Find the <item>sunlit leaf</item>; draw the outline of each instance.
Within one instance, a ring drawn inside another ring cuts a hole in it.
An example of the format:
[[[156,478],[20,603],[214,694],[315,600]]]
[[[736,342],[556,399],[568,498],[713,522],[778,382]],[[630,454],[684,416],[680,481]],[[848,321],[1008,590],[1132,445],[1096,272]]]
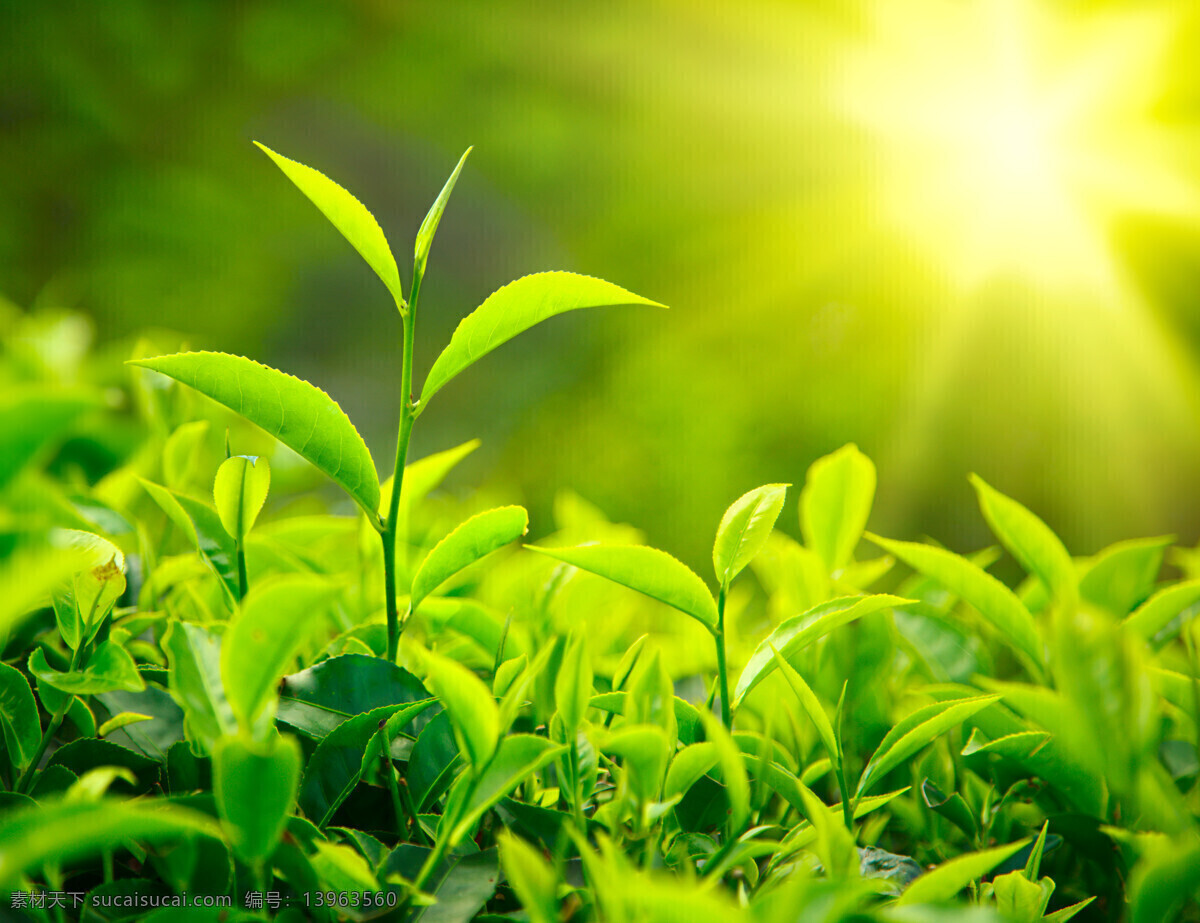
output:
[[[947,900],[955,896],[972,881],[985,875],[999,864],[1018,852],[1032,841],[1030,837],[1012,844],[959,856],[946,862],[917,879],[906,889],[896,902],[901,905]]]
[[[768,484],[745,493],[727,509],[718,527],[713,550],[713,563],[718,582],[726,587],[763,548],[783,507],[788,484]]]
[[[374,522],[379,506],[380,494],[378,476],[363,439],[337,403],[321,390],[307,382],[244,357],[216,352],[201,351],[134,360],[129,362],[156,371],[193,388],[259,426],[313,464],[347,492]]]
[[[873,463],[851,443],[813,463],[809,469],[800,499],[800,521],[805,544],[822,558],[829,572],[837,571],[847,564],[863,532],[873,503],[876,481],[876,471]]]
[[[374,217],[355,197],[317,170],[278,154],[256,141],[254,143],[270,157],[293,183],[315,204],[326,217],[353,246],[384,283],[398,306],[404,303],[401,284],[396,263],[385,236]]]
[[[422,600],[455,574],[476,561],[520,537],[528,528],[528,515],[523,507],[507,506],[480,513],[463,522],[444,538],[430,551],[414,575],[410,597],[412,609],[418,607]]]
[[[244,738],[226,737],[217,742],[213,764],[213,789],[220,817],[229,831],[235,853],[244,861],[255,863],[264,859],[274,850],[292,809],[300,777],[302,756],[299,746],[293,738],[272,735],[266,743],[254,743]]]
[[[218,469],[213,490],[215,505],[222,524],[229,535],[240,543],[251,529],[266,499],[270,483],[270,466],[264,457],[233,456],[225,460]]]
[[[665,307],[600,279],[567,272],[544,272],[523,277],[497,290],[474,311],[459,323],[449,343],[435,361],[424,383],[420,400],[422,406],[451,379],[483,356],[525,330],[554,315],[577,309],[610,305],[630,305],[637,304]]]

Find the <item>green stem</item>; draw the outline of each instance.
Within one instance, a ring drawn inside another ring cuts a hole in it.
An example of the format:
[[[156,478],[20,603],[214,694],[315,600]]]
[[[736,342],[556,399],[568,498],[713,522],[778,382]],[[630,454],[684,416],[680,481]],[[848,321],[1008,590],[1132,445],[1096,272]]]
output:
[[[725,727],[730,730],[732,723],[726,657],[725,628],[724,616],[727,592],[727,585],[722,584],[718,598],[718,622],[715,639],[721,702],[721,718]]]
[[[236,546],[236,551],[238,574],[239,600],[244,599],[248,591],[248,576],[243,542],[238,540]]]
[[[409,840],[411,840],[411,830],[414,822],[405,809],[401,798],[395,768],[391,759],[391,742],[385,726],[380,729],[383,745],[381,749],[382,768],[387,780],[396,820],[397,832],[403,840],[406,832]]]
[[[388,660],[395,663],[401,629],[396,598],[396,549],[398,512],[405,465],[416,409],[412,394],[412,365],[416,310],[420,287],[420,275],[415,275],[408,310],[402,309],[402,329],[401,412],[389,508],[382,535],[384,559],[385,593],[388,634]]]
[[[72,700],[73,696],[64,693],[64,698],[58,709],[54,713],[42,736],[37,749],[29,764],[18,780],[13,790],[18,793],[25,793],[26,789],[31,782],[33,776],[53,736],[60,727]],[[87,644],[81,640],[80,645],[73,653],[68,672],[73,673],[78,667]]]

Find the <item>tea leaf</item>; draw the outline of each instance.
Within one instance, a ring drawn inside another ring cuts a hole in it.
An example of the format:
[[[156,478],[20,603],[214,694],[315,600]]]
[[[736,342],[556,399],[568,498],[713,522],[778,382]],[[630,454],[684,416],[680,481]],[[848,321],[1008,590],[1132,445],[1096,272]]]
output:
[[[172,697],[184,711],[189,738],[198,742],[205,751],[211,752],[218,738],[236,731],[236,719],[227,699],[220,675],[221,635],[204,625],[172,620],[163,641],[163,649],[169,664],[169,688]]]
[[[1001,637],[1038,669],[1044,664],[1045,656],[1042,643],[1032,616],[1012,591],[997,579],[964,558],[947,550],[924,544],[884,539],[867,532],[869,539],[917,571],[938,581],[948,590],[973,606],[997,631]]]
[[[934,902],[951,899],[972,881],[985,875],[992,869],[1019,851],[1031,842],[1031,838],[1026,838],[1013,844],[964,855],[948,861],[917,879],[901,894],[897,901],[898,905]]]
[[[694,618],[713,631],[717,623],[716,605],[705,583],[685,565],[665,552],[645,546],[585,545],[570,548],[548,548],[525,544],[527,549],[556,559],[638,591],[670,606]]]
[[[215,749],[213,767],[213,788],[218,811],[229,832],[234,850],[241,860],[251,863],[260,862],[272,853],[283,831],[293,806],[299,780],[302,760],[300,748],[294,738],[276,735],[263,744],[252,743],[244,738],[228,737],[220,740]]]
[[[243,542],[246,535],[251,529],[266,499],[270,483],[270,467],[266,459],[261,457],[234,456],[225,460],[218,469],[213,490],[216,509],[225,531],[238,542]]]
[[[40,738],[40,724],[37,705],[28,681],[20,671],[7,664],[0,663],[0,716],[3,720],[3,737],[6,751],[14,767],[19,771],[26,767],[37,749]]]
[[[993,533],[1026,570],[1040,579],[1061,604],[1071,606],[1077,595],[1077,584],[1074,565],[1069,554],[1056,534],[1038,517],[1018,502],[997,491],[977,475],[971,474],[970,480],[977,493],[980,508]]]
[[[1129,887],[1129,897],[1131,908],[1130,923],[1156,923],[1173,919],[1181,903],[1188,898],[1196,895],[1197,885],[1196,870],[1200,865],[1200,843],[1192,836],[1174,841],[1142,858],[1133,870]]]
[[[555,703],[568,737],[573,738],[585,715],[592,692],[593,674],[586,644],[583,637],[577,634],[567,644],[555,681]]]
[[[744,828],[750,816],[750,788],[744,760],[741,752],[723,724],[706,710],[700,710],[700,717],[703,724],[706,739],[715,745],[725,791],[730,806],[727,830],[730,837],[736,837]]]
[[[396,262],[385,237],[373,215],[352,195],[336,183],[314,169],[285,157],[255,141],[254,144],[270,157],[284,173],[310,200],[354,247],[387,287],[397,305],[404,305],[404,300]]]
[[[948,730],[1000,699],[999,693],[954,701],[941,702],[915,710],[886,735],[864,770],[858,788],[858,794],[864,794],[872,784]]]
[[[200,812],[174,806],[140,801],[52,801],[6,813],[0,820],[0,890],[7,891],[17,886],[20,875],[37,869],[47,862],[65,863],[91,856],[129,841],[161,842],[203,836],[220,840],[220,832],[215,822]]]
[[[207,565],[218,576],[226,600],[231,608],[238,597],[237,555],[235,542],[223,526],[216,510],[199,501],[140,478],[140,483],[174,524],[191,542]]]
[[[1159,633],[1164,631],[1176,618],[1200,602],[1200,580],[1189,580],[1165,588],[1154,594],[1124,620],[1124,625],[1146,640],[1154,639]]]
[[[1174,539],[1171,535],[1153,538],[1117,542],[1097,554],[1080,580],[1079,589],[1083,599],[1107,610],[1118,617],[1125,617],[1152,594],[1157,575],[1161,568],[1165,552]]]
[[[35,649],[29,659],[29,670],[39,680],[60,691],[75,695],[90,695],[118,689],[139,691],[145,688],[145,684],[132,658],[121,646],[111,641],[103,641],[91,654],[84,669],[71,672],[61,672],[50,667],[41,648]]]
[[[506,795],[536,772],[564,753],[567,748],[556,744],[546,738],[528,734],[511,734],[504,737],[496,751],[494,757],[471,792],[470,798],[450,835],[450,843],[457,843],[482,815]]]
[[[420,404],[425,405],[436,392],[462,371],[495,348],[534,325],[552,316],[576,309],[613,305],[640,304],[659,307],[666,307],[599,279],[567,272],[544,272],[523,277],[510,283],[493,293],[474,311],[460,322],[447,346],[434,362],[422,389]]]
[[[814,693],[798,672],[776,651],[772,648],[776,665],[782,672],[788,684],[799,699],[802,706],[812,721],[825,748],[829,754],[834,771],[838,773],[841,760],[841,754],[832,725],[827,714]]]
[[[409,605],[415,610],[422,600],[455,574],[469,565],[518,538],[526,532],[528,524],[528,513],[520,506],[506,506],[484,512],[471,517],[454,529],[431,550],[414,575]]]
[[[468,758],[478,772],[496,751],[500,732],[498,707],[489,690],[477,676],[460,663],[435,654],[428,654],[429,684],[449,714],[460,749]]]
[[[830,573],[840,570],[848,563],[865,527],[873,501],[876,483],[876,471],[872,461],[852,443],[820,459],[810,466],[800,498],[800,522],[805,544],[821,557]]]
[[[716,745],[709,740],[687,746],[674,755],[668,770],[663,790],[663,797],[668,800],[676,795],[686,794],[696,782],[716,765],[719,757]]]
[[[473,439],[456,447],[421,458],[405,466],[397,517],[397,535],[404,539],[409,538],[412,512],[431,490],[437,487],[460,461],[479,447],[481,440]],[[385,506],[390,498],[390,492],[393,480],[389,477],[382,487],[381,503]]]
[[[424,219],[416,236],[414,250],[414,289],[418,284],[425,271],[428,254],[443,213],[466,160],[473,148],[468,147],[461,157]]]
[[[248,733],[266,706],[275,696],[275,686],[301,648],[308,643],[316,625],[323,620],[325,605],[338,589],[315,576],[294,574],[282,576],[256,586],[244,599],[241,609],[224,636],[221,647],[221,675],[228,700],[242,728]]]
[[[508,882],[529,916],[530,923],[558,923],[557,879],[554,870],[545,862],[537,851],[523,840],[504,829],[498,836],[501,862]]]
[[[201,351],[134,360],[129,363],[151,369],[193,388],[249,420],[302,456],[342,487],[367,514],[371,522],[376,523],[380,497],[378,476],[364,441],[340,407],[326,393],[307,382],[244,357],[216,352]]]
[[[154,716],[131,712],[121,712],[102,724],[98,729],[97,736],[103,738],[112,732],[136,723],[154,720]]]
[[[805,612],[782,623],[755,649],[738,680],[733,696],[733,704],[736,708],[748,693],[775,669],[774,651],[787,658],[837,628],[868,614],[890,607],[894,608],[913,604],[917,601],[884,594],[866,596],[846,597],[822,603]]]
[[[609,737],[600,747],[602,751],[623,757],[625,776],[630,789],[639,800],[646,801],[656,800],[663,782],[670,743],[665,732],[659,727],[651,725],[626,725]]]
[[[45,448],[61,435],[74,420],[86,411],[98,406],[100,402],[94,396],[81,392],[60,391],[49,387],[15,389],[9,382],[0,401],[0,488],[5,486]]]
[[[747,492],[727,509],[718,528],[713,550],[713,561],[717,582],[726,587],[763,548],[783,507],[788,484],[769,484]]]

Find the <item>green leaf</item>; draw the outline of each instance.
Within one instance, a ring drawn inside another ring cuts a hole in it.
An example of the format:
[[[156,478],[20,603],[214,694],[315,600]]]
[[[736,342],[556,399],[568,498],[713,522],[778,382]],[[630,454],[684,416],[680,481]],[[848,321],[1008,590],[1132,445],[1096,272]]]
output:
[[[718,528],[713,550],[713,563],[718,583],[726,587],[763,548],[783,507],[788,484],[768,484],[747,492],[727,509]]]
[[[585,641],[582,635],[576,634],[569,640],[555,679],[555,702],[558,713],[562,720],[568,738],[573,738],[586,713],[593,688],[593,673]]]
[[[543,737],[518,733],[505,736],[496,751],[495,756],[473,788],[463,814],[455,818],[455,825],[450,834],[450,845],[458,843],[474,824],[501,799],[536,772],[566,751],[566,747],[558,745]],[[458,784],[468,785],[465,774]],[[452,793],[447,803],[454,797]]]
[[[310,200],[354,247],[387,287],[397,305],[405,304],[396,263],[385,236],[374,217],[354,196],[318,171],[281,155],[255,141],[256,145],[270,157],[284,173]]]
[[[865,527],[873,501],[876,483],[876,471],[872,461],[851,443],[810,465],[800,499],[800,522],[805,544],[821,557],[830,573],[840,570],[848,563]]]
[[[37,705],[28,681],[20,671],[7,664],[0,663],[0,716],[3,720],[3,737],[6,751],[15,769],[21,771],[28,765],[40,741],[40,723]]]
[[[476,916],[494,894],[499,877],[498,851],[493,848],[460,857],[430,890],[436,899],[436,903],[418,910],[412,919],[414,923],[468,923],[472,920],[484,920],[484,915]]]
[[[945,732],[1001,698],[998,693],[938,703],[915,710],[903,719],[886,735],[864,769],[858,788],[858,795],[864,794],[871,785]]]
[[[715,743],[708,741],[703,741],[685,747],[676,753],[668,769],[663,791],[664,799],[670,800],[673,796],[686,794],[696,782],[716,765],[719,757]]]
[[[723,783],[729,803],[727,834],[731,839],[741,834],[750,816],[750,786],[742,753],[724,725],[706,710],[700,710],[700,717],[703,724],[706,740],[715,745]]]
[[[948,590],[970,604],[994,627],[1004,640],[1039,670],[1043,666],[1045,657],[1042,642],[1031,614],[1008,587],[979,567],[962,557],[947,550],[924,544],[884,539],[867,532],[869,539],[917,571],[938,581]]]
[[[249,420],[305,458],[345,490],[367,514],[371,522],[376,523],[380,497],[378,475],[363,439],[335,401],[312,384],[244,357],[215,352],[202,351],[133,360],[129,363],[157,371],[197,390]]]
[[[391,724],[390,720],[399,713],[405,724],[433,704],[433,699],[421,703],[388,705],[346,720],[321,740],[306,764],[298,798],[299,805],[306,815],[322,829],[330,823],[332,816],[361,780],[369,745],[382,726]],[[403,725],[398,723],[390,729],[398,732]],[[375,755],[378,758],[379,748],[374,747]]]
[[[775,651],[785,658],[789,658],[809,644],[837,628],[864,616],[888,607],[895,608],[913,604],[917,601],[884,594],[845,597],[822,603],[797,616],[783,622],[755,649],[739,677],[733,696],[733,704],[736,708],[748,693],[776,668]]]
[[[414,290],[419,284],[419,280],[423,277],[430,249],[443,213],[466,160],[474,148],[468,147],[461,157],[423,221],[416,236],[414,248]]]
[[[449,714],[460,749],[468,758],[478,773],[496,751],[500,733],[500,718],[497,706],[488,689],[477,676],[460,663],[435,654],[428,654],[429,684]]]
[[[497,290],[474,311],[460,322],[447,346],[435,361],[423,386],[420,402],[424,406],[436,392],[463,370],[497,347],[525,330],[550,317],[570,310],[611,305],[640,304],[659,307],[665,307],[603,280],[567,272],[544,272],[520,278]]]
[[[227,698],[241,726],[248,732],[254,726],[267,704],[276,696],[275,687],[293,659],[324,623],[325,605],[338,589],[317,577],[296,574],[280,576],[268,582],[260,582],[245,598],[240,611],[223,638],[221,648],[221,675]]]
[[[1012,872],[995,876],[992,883],[997,909],[1006,919],[1039,923],[1054,889],[1054,882],[1048,878],[1042,879],[1041,883],[1029,880],[1021,872]]]
[[[182,424],[176,428],[166,440],[162,452],[162,463],[163,479],[167,487],[179,491],[186,491],[199,458],[203,457],[203,445],[210,427],[209,420],[198,420]]]
[[[1173,535],[1114,543],[1097,554],[1080,580],[1079,588],[1081,597],[1119,617],[1125,617],[1151,595],[1167,549],[1173,541]]]
[[[802,706],[812,721],[824,746],[828,753],[835,773],[839,772],[841,761],[841,754],[833,727],[826,712],[814,693],[798,672],[781,656],[772,648],[777,668],[781,670],[788,684],[796,694]]]
[[[227,698],[220,674],[221,635],[208,626],[172,620],[162,643],[169,664],[168,683],[170,693],[185,715],[189,737],[199,743],[205,751],[211,753],[218,738],[236,731],[236,719]]]
[[[219,839],[220,831],[212,819],[195,811],[148,801],[100,801],[52,802],[13,811],[0,820],[0,892],[16,887],[22,873],[35,871],[48,861],[64,864],[115,848],[128,841],[158,842],[202,836]]]
[[[1038,517],[1022,505],[991,487],[979,475],[971,474],[970,480],[977,493],[980,508],[992,531],[1009,552],[1017,559],[1025,570],[1039,579],[1062,604],[1070,606],[1077,597],[1078,590],[1074,565],[1069,554],[1056,534]]]
[[[1030,837],[1013,844],[964,855],[946,862],[914,881],[897,900],[898,905],[925,903],[948,900],[956,895],[972,881],[982,877],[995,867],[1019,851],[1031,842]]]
[[[671,746],[663,729],[652,725],[626,725],[603,742],[600,749],[623,758],[625,777],[630,789],[637,798],[643,801],[656,800],[664,780],[664,773]]]
[[[140,483],[171,520],[189,539],[204,561],[220,580],[225,598],[231,608],[238,597],[238,584],[235,542],[223,526],[216,511],[200,501],[139,478]]]
[[[526,544],[527,549],[556,559],[640,592],[691,616],[714,632],[717,622],[717,609],[712,596],[702,580],[685,565],[665,552],[645,546],[585,545],[568,548],[548,548]]]
[[[1200,601],[1200,580],[1189,580],[1167,587],[1150,597],[1124,620],[1124,625],[1146,640],[1155,639],[1159,633],[1165,631],[1178,616],[1191,609]]]
[[[1131,908],[1130,923],[1156,923],[1173,919],[1182,901],[1197,894],[1200,889],[1195,871],[1200,865],[1200,842],[1193,834],[1186,837],[1167,841],[1141,858],[1132,872],[1128,891]]]
[[[978,836],[978,825],[974,814],[960,794],[955,792],[948,796],[930,779],[926,778],[922,783],[921,792],[924,803],[937,813],[951,822],[972,839]]]
[[[286,722],[309,737],[321,738],[346,719],[387,705],[412,703],[429,698],[429,693],[417,678],[399,666],[381,658],[359,654],[347,654],[328,659],[297,673],[286,676],[282,682],[277,718]]]
[[[218,515],[226,532],[238,542],[242,542],[252,527],[266,499],[270,483],[270,468],[266,459],[261,457],[234,456],[225,460],[218,469],[214,485],[214,499]]]
[[[527,531],[528,515],[524,508],[517,506],[506,506],[484,512],[471,517],[454,529],[431,550],[415,573],[410,596],[410,605],[415,610],[422,600],[455,574],[490,553],[517,539]]]
[[[240,737],[227,737],[220,740],[215,748],[213,768],[213,789],[220,817],[229,832],[234,851],[241,860],[255,864],[270,856],[279,840],[293,806],[300,776],[302,758],[300,748],[294,738],[276,735],[266,743],[255,743]]]
[[[98,737],[103,738],[112,732],[136,723],[154,720],[154,716],[131,712],[122,712],[101,724],[98,730]]]
[[[498,839],[501,862],[508,882],[528,916],[531,923],[558,923],[557,877],[554,871],[534,848],[518,837],[505,830],[500,832]]]
[[[104,641],[92,652],[84,669],[71,672],[61,672],[50,667],[47,662],[42,648],[36,648],[29,658],[29,671],[39,680],[60,691],[75,695],[90,695],[118,689],[139,691],[145,688],[145,684],[132,658],[121,646],[111,641]]]

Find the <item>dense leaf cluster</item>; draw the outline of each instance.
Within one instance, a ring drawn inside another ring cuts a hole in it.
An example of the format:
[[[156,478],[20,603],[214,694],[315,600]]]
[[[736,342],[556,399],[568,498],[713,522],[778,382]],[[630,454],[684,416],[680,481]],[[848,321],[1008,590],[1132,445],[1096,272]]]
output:
[[[146,919],[664,920],[1047,920],[1195,918],[1200,862],[1198,762],[1200,558],[1165,538],[1120,543],[1088,559],[1073,558],[1038,516],[976,477],[979,505],[1000,546],[969,554],[864,533],[875,494],[875,466],[851,444],[812,464],[798,498],[799,540],[788,535],[788,484],[767,484],[736,499],[715,528],[710,581],[565,490],[535,544],[517,546],[531,524],[523,507],[454,499],[438,489],[474,442],[408,463],[408,434],[431,398],[465,368],[532,324],[573,308],[654,303],[591,277],[545,272],[506,285],[465,318],[413,398],[411,350],[421,277],[460,163],[418,233],[408,299],[384,234],[360,202],[315,170],[267,152],[381,276],[401,315],[404,401],[394,476],[384,482],[355,426],[320,388],[245,358],[207,351],[162,355],[146,340],[122,372],[62,347],[70,319],[40,315],[7,317],[0,441],[3,540],[0,546],[0,730],[0,888],[16,896],[68,891],[99,899],[138,894],[229,895],[233,909],[158,909]],[[1003,549],[1029,574],[1015,590],[987,573]],[[28,920],[115,919],[97,911],[28,907]],[[314,470],[343,489],[347,503],[322,498]],[[1167,554],[1186,579],[1161,580]],[[856,558],[864,537],[884,554]]]

